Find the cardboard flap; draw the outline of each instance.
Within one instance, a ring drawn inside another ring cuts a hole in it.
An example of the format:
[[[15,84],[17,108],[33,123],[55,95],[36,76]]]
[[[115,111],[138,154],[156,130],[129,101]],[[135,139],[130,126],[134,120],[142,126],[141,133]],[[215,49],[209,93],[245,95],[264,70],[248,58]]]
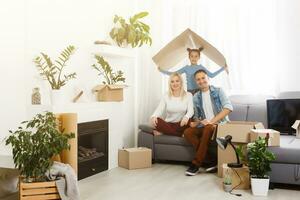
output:
[[[251,132],[256,133],[260,136],[266,137],[264,136],[267,134],[269,134],[270,138],[273,138],[275,134],[281,134],[277,131],[272,129],[252,129]]]
[[[127,85],[119,85],[113,84],[115,85],[98,85],[94,87],[92,91],[95,92],[96,92],[100,91],[106,87],[107,87],[112,90],[116,89],[120,89],[128,87]]]
[[[300,120],[296,120],[292,126],[292,128],[298,131],[298,129],[300,125]]]
[[[139,147],[135,148],[129,148],[123,149],[124,151],[131,152],[138,152],[145,151],[149,151],[150,149],[143,147]]]
[[[114,84],[116,85],[107,85],[111,90],[118,89],[120,89],[128,87],[127,85],[118,85]]]
[[[263,123],[259,122],[254,125],[255,129],[264,129],[264,127]],[[270,130],[270,129],[269,128],[269,130]]]
[[[206,56],[218,65],[222,67],[226,66],[226,61],[224,56],[213,46],[204,39],[190,29],[188,28],[183,32],[175,38],[164,47],[152,58],[155,63],[158,67],[162,69],[167,70],[173,67],[187,57],[187,48],[197,48],[202,47],[204,48],[201,53],[205,54]]]

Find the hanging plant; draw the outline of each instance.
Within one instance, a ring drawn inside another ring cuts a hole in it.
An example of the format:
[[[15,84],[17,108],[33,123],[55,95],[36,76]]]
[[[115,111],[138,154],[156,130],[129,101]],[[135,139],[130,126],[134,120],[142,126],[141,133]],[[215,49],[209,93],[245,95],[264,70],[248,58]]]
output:
[[[129,22],[127,22],[124,18],[117,15],[116,14],[113,21],[115,25],[115,27],[110,31],[110,35],[112,39],[116,42],[118,46],[123,46],[129,44],[134,48],[135,47],[140,47],[145,44],[149,44],[151,47],[152,41],[152,40],[150,36],[150,29],[149,25],[146,24],[140,21],[140,20],[148,15],[148,12],[141,12],[129,18]]]
[[[71,45],[70,45],[61,52],[59,57],[53,62],[50,57],[46,54],[42,52],[40,53],[41,55],[36,57],[33,62],[34,62],[40,74],[44,79],[48,81],[50,85],[53,90],[58,90],[65,85],[69,80],[77,78],[76,77],[76,73],[64,74],[63,75],[63,71],[67,64],[71,56],[75,51],[75,47]]]
[[[104,81],[102,81],[103,84],[108,85],[113,85],[119,82],[125,82],[125,78],[123,77],[124,73],[123,72],[119,70],[120,71],[113,72],[112,68],[109,64],[103,57],[104,56],[95,55],[95,58],[97,62],[97,64],[93,64],[92,67],[93,68],[98,71],[98,75],[103,78],[104,78]]]

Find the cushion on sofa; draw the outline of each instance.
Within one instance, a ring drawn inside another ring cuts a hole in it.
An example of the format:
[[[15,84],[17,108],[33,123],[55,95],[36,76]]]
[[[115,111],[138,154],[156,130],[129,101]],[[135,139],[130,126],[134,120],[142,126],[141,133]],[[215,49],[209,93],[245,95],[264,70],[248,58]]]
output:
[[[163,144],[178,145],[187,146],[191,146],[191,144],[187,142],[185,138],[181,137],[165,135],[161,135],[159,136],[154,136],[154,143],[157,144]]]
[[[148,133],[152,133],[154,128],[152,128],[154,127],[148,124],[141,124],[140,126],[139,124],[139,129],[143,131]]]
[[[253,121],[262,122],[265,128],[267,128],[268,125],[267,120],[267,112],[266,103],[262,103],[260,104],[250,105],[248,111],[247,117],[247,121]]]
[[[300,164],[300,139],[296,139],[295,136],[281,135],[280,138],[280,147],[269,147],[270,151],[271,151],[275,154],[276,158],[275,163],[283,163],[296,164]]]
[[[229,119],[233,121],[246,121],[247,112],[248,106],[243,104],[237,104],[233,103],[233,113],[232,111],[229,115]]]

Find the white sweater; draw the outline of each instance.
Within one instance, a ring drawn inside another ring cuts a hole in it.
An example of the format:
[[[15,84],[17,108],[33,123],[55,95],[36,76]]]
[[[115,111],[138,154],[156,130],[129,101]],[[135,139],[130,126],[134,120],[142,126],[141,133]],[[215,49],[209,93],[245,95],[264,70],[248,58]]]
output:
[[[152,116],[153,117],[162,117],[164,113],[166,114],[165,121],[174,123],[179,122],[185,117],[189,119],[193,116],[194,112],[193,105],[193,97],[191,93],[187,92],[186,96],[182,99],[181,97],[175,97],[173,96],[171,97],[167,94],[164,95],[155,111]]]

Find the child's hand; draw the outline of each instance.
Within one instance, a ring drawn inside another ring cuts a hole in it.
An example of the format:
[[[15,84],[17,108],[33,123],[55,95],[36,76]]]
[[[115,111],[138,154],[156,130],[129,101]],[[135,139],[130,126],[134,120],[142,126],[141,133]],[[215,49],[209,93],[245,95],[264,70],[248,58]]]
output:
[[[225,64],[224,68],[227,74],[229,74],[229,70],[227,64]]]

